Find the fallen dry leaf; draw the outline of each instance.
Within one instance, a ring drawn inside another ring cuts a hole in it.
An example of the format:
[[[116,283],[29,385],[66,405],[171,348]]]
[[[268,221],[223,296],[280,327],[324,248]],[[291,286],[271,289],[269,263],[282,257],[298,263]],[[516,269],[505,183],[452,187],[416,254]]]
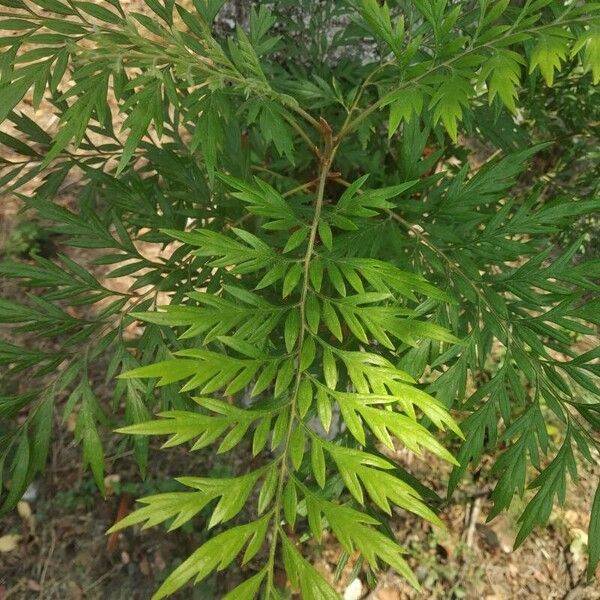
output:
[[[6,553],[14,551],[17,547],[20,540],[22,536],[18,534],[8,534],[0,537],[0,553]]]
[[[109,496],[114,494],[114,484],[120,482],[120,475],[116,474],[109,474],[104,478],[105,490],[105,496]]]
[[[77,422],[77,414],[74,412],[68,416],[67,421],[67,427],[68,431],[72,433],[75,431]]]
[[[23,500],[17,503],[17,511],[19,515],[31,533],[34,533],[35,525],[31,507],[31,505],[26,501]]]
[[[69,595],[70,600],[81,600],[83,596],[83,593],[80,587],[73,581],[69,581],[68,585]]]
[[[128,494],[123,494],[120,498],[116,516],[115,523],[116,523],[123,519],[128,514],[129,510],[129,506],[131,498]],[[118,541],[121,534],[120,532],[113,532],[109,537],[107,543],[106,549],[109,554],[115,552],[118,546]]]
[[[375,596],[376,600],[400,600],[400,593],[397,589],[389,587],[384,587],[377,590]]]
[[[151,571],[150,566],[146,558],[144,558],[146,557],[142,558],[138,565],[141,572],[146,577],[150,575]]]
[[[32,511],[29,503],[25,501],[20,501],[17,505],[17,511],[20,517],[24,520],[29,523],[32,517]]]
[[[160,552],[156,552],[154,556],[154,564],[157,569],[159,572],[165,569],[167,565],[166,564]]]

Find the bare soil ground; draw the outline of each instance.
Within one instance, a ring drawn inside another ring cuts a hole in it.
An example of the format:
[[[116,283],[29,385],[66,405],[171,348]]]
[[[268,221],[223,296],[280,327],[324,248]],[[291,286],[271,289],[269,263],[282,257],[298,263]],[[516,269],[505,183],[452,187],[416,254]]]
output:
[[[181,449],[160,450],[157,443],[151,450],[149,478],[142,482],[130,452],[123,447],[123,440],[115,434],[104,440],[107,456],[107,497],[100,497],[88,473],[81,468],[81,450],[73,440],[74,420],[60,423],[60,408],[55,418],[53,447],[47,471],[16,509],[0,520],[0,600],[126,600],[148,600],[166,575],[201,543],[201,524],[171,533],[159,528],[148,530],[130,529],[119,535],[107,536],[105,531],[134,506],[134,498],[171,489],[172,477],[185,473],[239,472],[247,455],[243,447],[228,463],[209,454],[195,454],[190,465],[190,455]],[[395,515],[392,526],[424,588],[420,595],[393,573],[381,573],[374,586],[352,556],[336,578],[343,552],[333,539],[327,537],[309,550],[314,564],[335,586],[345,600],[465,599],[470,600],[600,600],[599,580],[587,586],[584,578],[586,535],[590,505],[600,468],[594,473],[581,469],[580,481],[572,487],[565,507],[555,510],[548,528],[536,531],[517,551],[511,551],[522,502],[517,499],[509,512],[486,524],[492,486],[485,473],[494,460],[490,456],[479,472],[466,479],[454,498],[440,509],[445,529],[435,528],[405,513]],[[394,458],[442,496],[449,471],[440,461],[423,461],[399,450]],[[188,588],[176,597],[209,600],[220,598],[255,567],[252,563],[242,572],[214,577],[194,589]],[[97,364],[91,374],[98,397],[110,400],[111,388],[104,384],[105,365]],[[0,201],[0,218],[8,232],[17,219],[16,205]],[[20,291],[11,281],[0,281],[1,295],[17,298]],[[90,258],[85,251],[62,247],[59,251],[68,253],[84,265]],[[59,200],[68,206],[75,198],[67,193]]]
[[[118,437],[108,441],[108,497],[100,498],[88,474],[80,470],[80,450],[74,446],[71,428],[56,424],[51,465],[43,478],[36,482],[35,490],[13,513],[0,520],[0,537],[14,536],[14,548],[0,552],[0,599],[89,600],[147,600],[169,571],[201,542],[198,530],[187,529],[169,534],[161,529],[127,531],[114,537],[104,535],[108,527],[133,505],[133,497],[168,489],[170,477],[184,471],[190,472],[189,455],[183,452],[152,450],[150,479],[142,483],[131,458],[120,450]],[[344,599],[399,600],[409,599],[526,600],[600,600],[599,583],[584,584],[586,528],[596,477],[582,470],[580,482],[572,488],[566,506],[554,511],[548,529],[536,531],[519,550],[511,551],[520,503],[516,501],[513,510],[488,524],[484,522],[490,508],[488,484],[483,477],[465,482],[458,494],[440,512],[447,529],[434,528],[407,514],[397,514],[393,522],[394,531],[409,553],[409,559],[422,584],[423,592],[418,594],[393,573],[380,573],[376,590],[370,593],[364,571],[353,572],[353,556],[336,582],[334,575],[342,553],[335,541],[325,538],[320,546],[312,546],[313,564],[335,584]],[[195,589],[187,588],[178,598],[219,599],[244,573],[215,577]],[[446,474],[444,465],[398,456],[413,472],[442,494]],[[202,474],[236,466],[212,463],[209,455],[197,455],[190,470]],[[252,573],[251,563],[245,573]]]

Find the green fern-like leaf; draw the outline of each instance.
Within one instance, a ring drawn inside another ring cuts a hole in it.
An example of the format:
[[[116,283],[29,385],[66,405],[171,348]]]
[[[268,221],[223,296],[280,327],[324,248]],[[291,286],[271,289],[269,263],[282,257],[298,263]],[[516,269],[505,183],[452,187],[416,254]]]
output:
[[[244,580],[224,598],[277,600],[297,591],[307,600],[338,597],[328,581],[311,566],[309,539],[320,540],[325,530],[371,571],[390,567],[419,587],[389,523],[394,511],[406,511],[439,527],[442,522],[429,502],[441,499],[393,459],[399,448],[452,468],[447,488],[450,495],[486,454],[494,456],[491,517],[508,508],[516,495],[524,499],[517,544],[548,519],[556,500],[561,503],[580,463],[594,464],[599,427],[600,350],[578,351],[577,339],[598,334],[600,262],[588,254],[594,235],[565,240],[570,232],[598,214],[597,151],[600,4],[557,0],[456,2],[414,0],[408,8],[397,2],[322,2],[312,14],[301,1],[289,16],[290,3],[262,2],[228,33],[216,23],[223,0],[147,1],[144,10],[136,13],[118,0],[0,0],[0,191],[13,195],[43,234],[31,241],[12,234],[0,263],[0,277],[21,286],[0,298],[0,477],[1,513],[11,510],[47,461],[56,419],[75,423],[74,440],[100,492],[104,485],[106,434],[113,427],[126,436],[143,477],[152,470],[148,437],[160,436],[165,450],[178,444],[231,461],[235,468],[225,476],[184,471],[168,493],[149,495],[111,531],[130,526],[198,529],[200,547],[169,574],[154,597],[161,598],[241,562]],[[590,576],[598,562],[598,498],[590,522]],[[58,128],[44,131],[33,112],[51,106]],[[276,574],[281,563],[290,583],[284,592]],[[61,194],[76,184],[67,206]],[[548,435],[549,418],[558,433]]]

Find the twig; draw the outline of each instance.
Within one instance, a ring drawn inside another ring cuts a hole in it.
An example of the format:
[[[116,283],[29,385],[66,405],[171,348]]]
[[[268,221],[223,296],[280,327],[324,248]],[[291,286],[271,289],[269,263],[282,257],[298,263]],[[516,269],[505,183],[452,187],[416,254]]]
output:
[[[563,600],[584,600],[587,596],[586,592],[593,589],[591,584],[587,584],[583,578],[571,588],[570,588],[562,599]]]
[[[478,497],[474,500],[470,514],[468,527],[466,535],[466,546],[471,549],[473,546],[476,525],[478,521],[481,510],[481,497]]]
[[[120,563],[113,565],[109,570],[99,577],[83,590],[85,595],[89,594],[89,592],[103,581],[109,577],[116,571],[121,568],[122,565]]]
[[[44,563],[40,579],[38,583],[40,588],[38,597],[41,599],[44,597],[44,584],[50,561],[53,555],[55,549],[56,543],[56,536],[54,528],[51,531],[51,542],[49,551]]]

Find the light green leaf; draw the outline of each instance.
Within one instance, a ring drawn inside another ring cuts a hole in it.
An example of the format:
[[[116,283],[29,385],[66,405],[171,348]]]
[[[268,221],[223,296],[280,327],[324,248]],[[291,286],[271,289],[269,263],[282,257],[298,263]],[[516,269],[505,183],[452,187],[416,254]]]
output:
[[[294,263],[285,276],[283,284],[282,293],[283,298],[286,298],[296,287],[300,281],[302,274],[302,266],[298,263]]]
[[[234,589],[223,597],[223,600],[254,600],[259,592],[262,583],[265,577],[267,571],[266,568],[260,571],[239,585]]]
[[[273,498],[276,492],[279,472],[274,464],[273,466],[268,469],[262,486],[261,487],[258,500],[258,515],[262,514],[267,509]],[[246,498],[244,498],[245,503]]]
[[[569,51],[570,34],[563,29],[555,28],[539,35],[536,45],[533,47],[530,58],[529,72],[532,73],[538,67],[548,87],[553,85],[555,71],[560,71],[563,63],[567,58]]]
[[[489,100],[490,105],[497,95],[504,104],[513,114],[516,113],[516,105],[515,101],[518,96],[517,88],[520,82],[521,65],[525,64],[525,60],[518,53],[508,50],[497,50],[493,56],[485,61],[482,67],[480,78],[481,81],[487,80]]]
[[[582,62],[585,69],[592,72],[593,85],[600,83],[600,29],[591,29],[578,38],[573,47],[571,53],[573,54],[580,53],[583,48]]]
[[[454,72],[451,76],[444,76],[439,86],[433,95],[430,105],[433,110],[434,124],[441,120],[453,142],[457,142],[458,131],[457,127],[460,120],[462,120],[463,109],[467,107],[471,96],[473,95],[473,88],[470,82],[458,72]]]
[[[282,532],[281,536],[282,540],[284,565],[288,576],[293,586],[300,589],[303,600],[339,600],[338,594],[333,590],[322,576],[305,560],[286,535]]]
[[[306,415],[312,403],[313,394],[312,385],[308,378],[303,378],[299,386],[298,393],[298,411],[302,419]]]
[[[333,244],[333,237],[330,225],[324,220],[320,220],[318,226],[318,231],[319,237],[322,242],[327,249],[331,251]]]
[[[312,438],[311,443],[311,461],[312,471],[315,479],[321,488],[325,486],[326,468],[325,459],[322,445],[316,438]]]
[[[303,343],[300,358],[299,370],[303,371],[309,368],[315,359],[316,355],[316,347],[315,343],[314,338],[310,337],[306,337]]]
[[[335,390],[337,385],[338,377],[336,362],[332,352],[330,348],[326,347],[323,351],[323,373],[325,381],[328,387]]]
[[[196,583],[204,579],[215,569],[221,570],[227,567],[235,558],[252,537],[258,526],[264,522],[264,518],[258,521],[235,527],[216,535],[198,549],[171,573],[153,596],[151,600],[160,600],[172,594],[183,586],[194,576]]]
[[[294,349],[300,328],[300,315],[299,311],[292,309],[288,314],[285,322],[284,333],[285,346],[288,353],[290,353]]]
[[[289,451],[292,464],[295,470],[299,469],[303,459],[305,446],[305,430],[301,427],[296,427],[290,436],[289,447]]]
[[[423,92],[417,87],[410,87],[402,92],[401,96],[390,105],[390,112],[388,124],[388,137],[391,138],[397,130],[402,121],[409,123],[413,117],[421,114],[424,100]]]
[[[296,487],[293,481],[289,479],[285,486],[283,493],[283,507],[286,520],[292,528],[294,527],[297,515],[298,501]]]

